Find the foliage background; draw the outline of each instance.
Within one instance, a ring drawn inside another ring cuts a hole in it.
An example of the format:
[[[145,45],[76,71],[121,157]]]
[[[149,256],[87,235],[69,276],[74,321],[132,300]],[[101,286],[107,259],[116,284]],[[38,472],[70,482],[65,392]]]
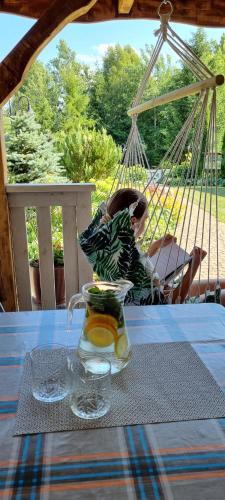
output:
[[[12,114],[19,114],[27,109],[26,99],[20,99],[22,94],[28,98],[36,120],[42,131],[48,134],[63,157],[64,175],[70,180],[79,179],[79,181],[93,177],[106,178],[111,170],[116,168],[121,151],[126,142],[131,123],[126,111],[131,105],[144,72],[148,63],[153,47],[147,45],[140,55],[130,46],[110,46],[103,58],[102,66],[97,65],[94,69],[78,62],[76,54],[62,39],[58,46],[56,57],[46,65],[38,61],[34,63],[22,87],[12,100],[10,106]],[[157,166],[180,129],[190,111],[194,97],[190,96],[181,100],[157,108],[141,114],[138,119],[139,128],[150,166]],[[194,82],[194,78],[190,72],[182,63],[173,59],[169,56],[160,55],[154,71],[145,91],[144,100]],[[219,43],[213,40],[208,40],[204,30],[199,28],[189,41],[190,46],[208,67],[215,73],[225,74],[225,33]],[[218,150],[223,153],[222,177],[225,177],[225,124],[224,115],[225,85],[218,88],[217,118],[218,122]],[[109,165],[108,172],[105,166],[107,161]],[[95,164],[94,170],[89,166]],[[9,115],[9,108],[5,113]],[[8,154],[10,161],[10,150]]]
[[[131,125],[127,110],[131,105],[149,60],[153,47],[147,45],[140,55],[130,46],[110,46],[104,56],[102,64],[92,68],[78,62],[76,54],[62,39],[58,46],[56,57],[46,65],[37,60],[33,65],[23,85],[13,98],[5,112],[7,156],[11,182],[81,182],[96,181],[97,191],[93,196],[93,211],[102,200],[107,198]],[[189,97],[143,113],[138,117],[138,125],[150,166],[157,166],[185,121],[193,103],[193,97]],[[193,76],[181,62],[177,63],[171,57],[160,55],[143,99],[148,99],[193,82]],[[202,60],[213,72],[225,74],[225,34],[219,43],[208,39],[203,29],[199,29],[188,42]],[[222,186],[225,179],[225,85],[218,88],[218,105],[217,110],[218,130],[218,151],[223,153],[221,175],[218,183]],[[188,164],[184,155],[174,175],[174,184],[178,185],[188,174]],[[54,249],[60,248],[57,227],[61,228],[60,215],[54,215],[56,222]],[[32,228],[35,222],[30,214],[30,234],[34,234]],[[32,111],[28,113],[27,99]]]

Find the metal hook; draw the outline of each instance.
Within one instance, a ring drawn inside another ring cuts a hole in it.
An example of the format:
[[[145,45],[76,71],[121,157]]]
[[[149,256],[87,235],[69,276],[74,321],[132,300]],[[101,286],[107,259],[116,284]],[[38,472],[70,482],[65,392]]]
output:
[[[163,5],[165,5],[169,4],[170,8],[170,12],[167,13],[167,15],[171,16],[173,12],[173,6],[170,0],[162,0],[162,1],[159,6],[157,12],[160,18],[160,12]]]

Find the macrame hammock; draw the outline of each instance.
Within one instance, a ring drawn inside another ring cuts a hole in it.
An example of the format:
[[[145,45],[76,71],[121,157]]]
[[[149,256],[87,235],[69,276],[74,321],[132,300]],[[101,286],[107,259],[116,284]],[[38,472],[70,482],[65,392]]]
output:
[[[173,10],[171,2],[167,0],[163,0],[158,10],[161,22],[160,27],[155,33],[158,38],[142,81],[139,87],[131,109],[127,112],[132,120],[131,129],[124,149],[122,161],[115,176],[112,186],[110,195],[119,189],[125,187],[135,188],[147,195],[148,199],[149,220],[142,241],[142,246],[148,238],[148,247],[159,234],[162,221],[164,219],[164,235],[171,231],[171,222],[176,211],[176,221],[174,225],[173,233],[176,237],[179,231],[178,245],[187,251],[190,232],[192,236],[192,246],[198,246],[207,250],[207,268],[206,272],[208,285],[205,293],[206,301],[220,302],[219,254],[218,241],[218,217],[217,180],[218,176],[217,157],[216,124],[216,86],[224,83],[224,77],[220,75],[215,76],[198,58],[191,49],[175,32],[168,23]],[[174,141],[156,169],[152,173],[139,132],[137,120],[140,113],[156,107],[193,94],[198,94],[190,113]],[[168,44],[190,70],[198,81],[190,85],[142,103],[143,95],[164,43]],[[175,167],[179,166],[184,154],[188,150],[192,151],[189,169],[189,174],[174,187]],[[213,232],[215,241],[212,241],[212,224],[214,220],[212,212],[212,205],[213,193],[216,200],[216,220]],[[215,289],[210,291],[210,269],[212,261],[216,280]],[[161,13],[162,6],[168,4],[170,9],[169,13]],[[198,193],[198,202],[193,209],[196,186]],[[202,263],[200,263],[197,276],[200,285]],[[199,178],[200,160],[203,155],[203,170]],[[157,180],[163,171],[163,181]],[[184,269],[179,278],[181,283],[183,276]],[[168,211],[168,204],[169,199],[172,205]],[[206,143],[203,139],[206,130]],[[212,246],[215,252],[212,257]],[[206,203],[208,208],[208,214],[206,210]],[[143,182],[143,171],[145,178]],[[209,118],[207,115],[209,108]]]

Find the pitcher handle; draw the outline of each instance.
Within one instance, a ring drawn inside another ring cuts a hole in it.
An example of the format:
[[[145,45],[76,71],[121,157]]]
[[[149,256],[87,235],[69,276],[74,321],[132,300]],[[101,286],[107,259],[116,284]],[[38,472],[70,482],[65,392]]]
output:
[[[70,332],[72,331],[73,311],[74,309],[77,304],[84,301],[83,295],[80,293],[79,293],[72,296],[69,301],[67,311],[67,331]]]

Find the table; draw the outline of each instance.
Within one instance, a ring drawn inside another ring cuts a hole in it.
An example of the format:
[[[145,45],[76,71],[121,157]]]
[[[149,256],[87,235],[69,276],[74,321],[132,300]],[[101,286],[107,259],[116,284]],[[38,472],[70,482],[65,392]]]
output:
[[[221,500],[225,498],[225,419],[182,422],[176,423],[101,429],[85,431],[30,435],[19,438],[12,437],[18,397],[19,382],[25,353],[39,343],[56,342],[64,343],[71,346],[76,344],[82,324],[83,310],[75,311],[73,332],[69,334],[65,331],[66,311],[59,310],[0,314],[0,335],[1,343],[0,368],[1,372],[0,385],[0,496],[5,499],[88,499],[108,500],[115,499],[132,500],[138,499]],[[133,343],[190,341],[221,387],[225,388],[225,308],[215,304],[126,307],[125,312],[130,339]]]

